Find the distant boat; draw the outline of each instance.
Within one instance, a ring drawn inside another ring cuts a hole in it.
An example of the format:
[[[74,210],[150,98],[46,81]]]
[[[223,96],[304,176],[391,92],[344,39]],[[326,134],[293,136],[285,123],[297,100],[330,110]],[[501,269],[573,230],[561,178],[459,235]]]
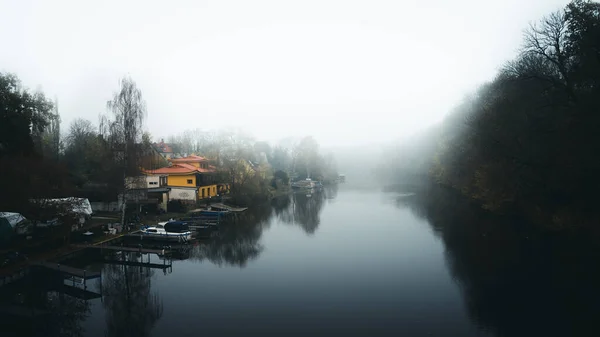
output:
[[[304,180],[294,182],[291,184],[292,188],[301,189],[311,189],[315,188],[316,184],[311,178],[307,178]]]
[[[192,234],[187,223],[180,221],[170,221],[166,222],[160,222],[155,226],[146,227],[140,230],[143,237],[146,237],[159,240],[185,242],[191,240]]]

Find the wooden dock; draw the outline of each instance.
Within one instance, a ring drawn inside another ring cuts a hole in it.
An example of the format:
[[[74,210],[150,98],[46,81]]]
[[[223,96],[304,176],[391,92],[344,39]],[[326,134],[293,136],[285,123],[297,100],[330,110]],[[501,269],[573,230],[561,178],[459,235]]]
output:
[[[210,203],[211,210],[213,208],[214,208],[231,212],[242,212],[247,210],[249,208],[245,207],[237,207],[231,206],[221,203]],[[189,211],[189,213],[199,213],[203,211],[207,211],[207,209],[203,208],[200,208]]]
[[[108,250],[128,252],[147,253],[161,255],[169,254],[170,252],[169,250],[161,249],[150,249],[141,247],[137,248],[138,247],[116,246],[92,245],[76,245],[76,247],[87,249],[93,249]]]
[[[242,212],[247,210],[249,208],[245,207],[235,207],[223,204],[224,203],[215,203],[211,204],[211,207],[222,209],[232,212]]]
[[[85,280],[90,279],[97,278],[101,276],[101,272],[88,271],[81,269],[56,263],[42,262],[35,262],[30,265],[33,267],[45,268],[46,269],[62,273],[64,274],[81,278]]]
[[[110,264],[121,265],[130,266],[145,267],[157,269],[167,269],[172,267],[172,263],[171,262],[167,263],[166,260],[162,260],[165,262],[162,264],[145,262],[131,261],[124,261],[108,259],[102,260],[103,263]]]

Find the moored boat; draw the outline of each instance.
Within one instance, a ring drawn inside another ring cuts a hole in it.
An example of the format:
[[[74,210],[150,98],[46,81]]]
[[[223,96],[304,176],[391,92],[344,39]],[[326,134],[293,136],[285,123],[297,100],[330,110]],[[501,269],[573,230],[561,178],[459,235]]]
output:
[[[180,221],[170,221],[166,222],[160,222],[155,226],[151,226],[143,228],[140,231],[143,237],[147,237],[153,239],[168,241],[172,241],[185,242],[191,240],[192,234],[187,223]]]
[[[314,181],[310,178],[306,178],[305,180],[302,180],[294,182],[291,184],[292,188],[301,189],[313,189],[315,186],[316,185]]]

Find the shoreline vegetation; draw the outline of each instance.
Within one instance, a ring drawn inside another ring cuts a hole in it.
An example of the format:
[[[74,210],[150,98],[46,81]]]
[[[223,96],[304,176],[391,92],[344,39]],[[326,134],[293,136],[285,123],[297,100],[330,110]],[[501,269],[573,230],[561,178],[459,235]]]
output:
[[[416,177],[421,181],[415,186],[433,183],[454,190],[483,209],[496,215],[520,217],[546,230],[558,230],[595,226],[600,219],[597,211],[596,198],[600,185],[597,177],[600,167],[598,132],[600,125],[600,3],[591,1],[574,0],[561,10],[545,17],[525,31],[521,50],[515,59],[505,64],[492,81],[482,86],[452,111],[441,124],[434,126],[407,140],[405,145],[389,151],[387,164],[379,168],[380,174],[393,184],[413,183]]]

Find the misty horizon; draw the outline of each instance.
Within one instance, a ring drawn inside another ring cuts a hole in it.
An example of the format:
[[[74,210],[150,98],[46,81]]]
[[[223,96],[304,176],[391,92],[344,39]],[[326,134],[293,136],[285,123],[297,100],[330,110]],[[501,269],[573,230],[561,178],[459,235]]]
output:
[[[0,28],[7,33],[4,41],[15,48],[6,48],[0,57],[1,71],[15,73],[29,89],[41,89],[49,97],[57,99],[64,129],[76,118],[84,118],[96,123],[123,76],[132,76],[144,94],[148,109],[146,128],[156,140],[194,129],[210,130],[228,128],[242,128],[259,139],[275,143],[283,138],[311,135],[324,147],[354,146],[360,144],[381,144],[397,140],[439,121],[470,92],[493,77],[499,67],[514,56],[520,46],[522,32],[530,22],[565,5],[567,1],[530,1],[526,3],[514,1],[484,4],[474,0],[453,3],[408,1],[400,4],[392,1],[366,2],[303,2],[302,6],[268,1],[248,3],[233,1],[207,5],[185,0],[167,8],[156,2],[98,3],[93,9],[76,2],[64,1],[48,3],[43,1],[5,2],[0,6]]]

